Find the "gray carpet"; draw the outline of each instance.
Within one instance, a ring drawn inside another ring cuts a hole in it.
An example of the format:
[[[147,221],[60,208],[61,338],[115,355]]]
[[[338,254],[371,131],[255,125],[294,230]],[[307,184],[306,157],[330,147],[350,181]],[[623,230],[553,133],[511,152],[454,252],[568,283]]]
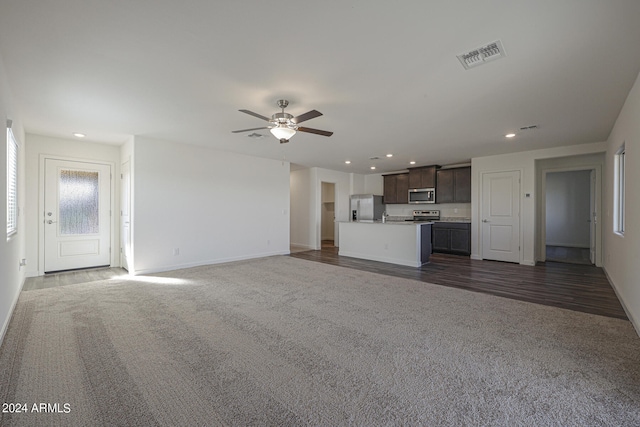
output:
[[[195,425],[367,425],[535,425],[539,426],[632,425],[640,424],[640,339],[627,321],[544,306],[281,256],[184,270],[148,277],[122,278],[22,293],[0,353],[0,402],[27,404],[27,413],[2,413],[0,426]],[[33,403],[49,403],[50,413],[33,411]]]

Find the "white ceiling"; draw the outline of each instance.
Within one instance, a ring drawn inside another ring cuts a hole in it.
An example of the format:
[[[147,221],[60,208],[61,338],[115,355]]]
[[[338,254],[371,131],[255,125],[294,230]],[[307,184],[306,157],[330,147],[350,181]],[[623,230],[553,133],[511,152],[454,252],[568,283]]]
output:
[[[290,2],[286,1],[66,0],[47,1],[3,0],[0,4],[0,52],[15,106],[27,132],[65,138],[82,131],[93,142],[122,143],[132,134],[188,143],[336,170],[371,173],[370,164],[378,165],[377,173],[404,169],[412,159],[419,165],[462,163],[476,156],[602,141],[606,139],[640,69],[640,0],[486,0],[396,1],[336,0]],[[331,137],[299,133],[283,145],[267,132],[261,140],[230,131],[262,126],[265,122],[237,111],[244,108],[268,116],[278,111],[276,101],[282,97],[291,101],[287,111],[296,116],[314,108],[325,114],[303,125],[335,132]],[[500,39],[508,56],[465,71],[455,55]],[[539,130],[521,132],[510,141],[503,135],[529,125],[539,125]]]

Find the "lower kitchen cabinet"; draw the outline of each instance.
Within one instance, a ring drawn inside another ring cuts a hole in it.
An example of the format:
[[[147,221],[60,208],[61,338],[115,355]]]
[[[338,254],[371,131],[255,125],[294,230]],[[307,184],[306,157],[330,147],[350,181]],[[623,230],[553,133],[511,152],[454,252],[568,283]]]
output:
[[[471,236],[470,223],[440,222],[435,222],[432,227],[432,244],[433,252],[449,253],[453,254],[470,255],[471,251],[470,244]]]

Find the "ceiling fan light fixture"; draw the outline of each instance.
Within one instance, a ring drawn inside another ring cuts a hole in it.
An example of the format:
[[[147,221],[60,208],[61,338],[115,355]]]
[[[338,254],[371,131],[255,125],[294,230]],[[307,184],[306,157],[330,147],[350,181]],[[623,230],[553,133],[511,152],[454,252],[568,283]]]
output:
[[[275,127],[270,129],[270,131],[277,139],[282,140],[288,140],[295,135],[296,131],[296,130],[289,127],[285,124],[279,124],[279,125]]]

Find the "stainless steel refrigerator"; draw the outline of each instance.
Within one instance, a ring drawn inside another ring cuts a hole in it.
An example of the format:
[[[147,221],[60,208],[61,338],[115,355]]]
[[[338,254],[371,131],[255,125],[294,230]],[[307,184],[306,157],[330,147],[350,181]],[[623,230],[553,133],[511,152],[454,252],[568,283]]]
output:
[[[378,195],[366,194],[359,195],[350,195],[350,221],[366,221],[381,220],[384,210],[383,197]]]

